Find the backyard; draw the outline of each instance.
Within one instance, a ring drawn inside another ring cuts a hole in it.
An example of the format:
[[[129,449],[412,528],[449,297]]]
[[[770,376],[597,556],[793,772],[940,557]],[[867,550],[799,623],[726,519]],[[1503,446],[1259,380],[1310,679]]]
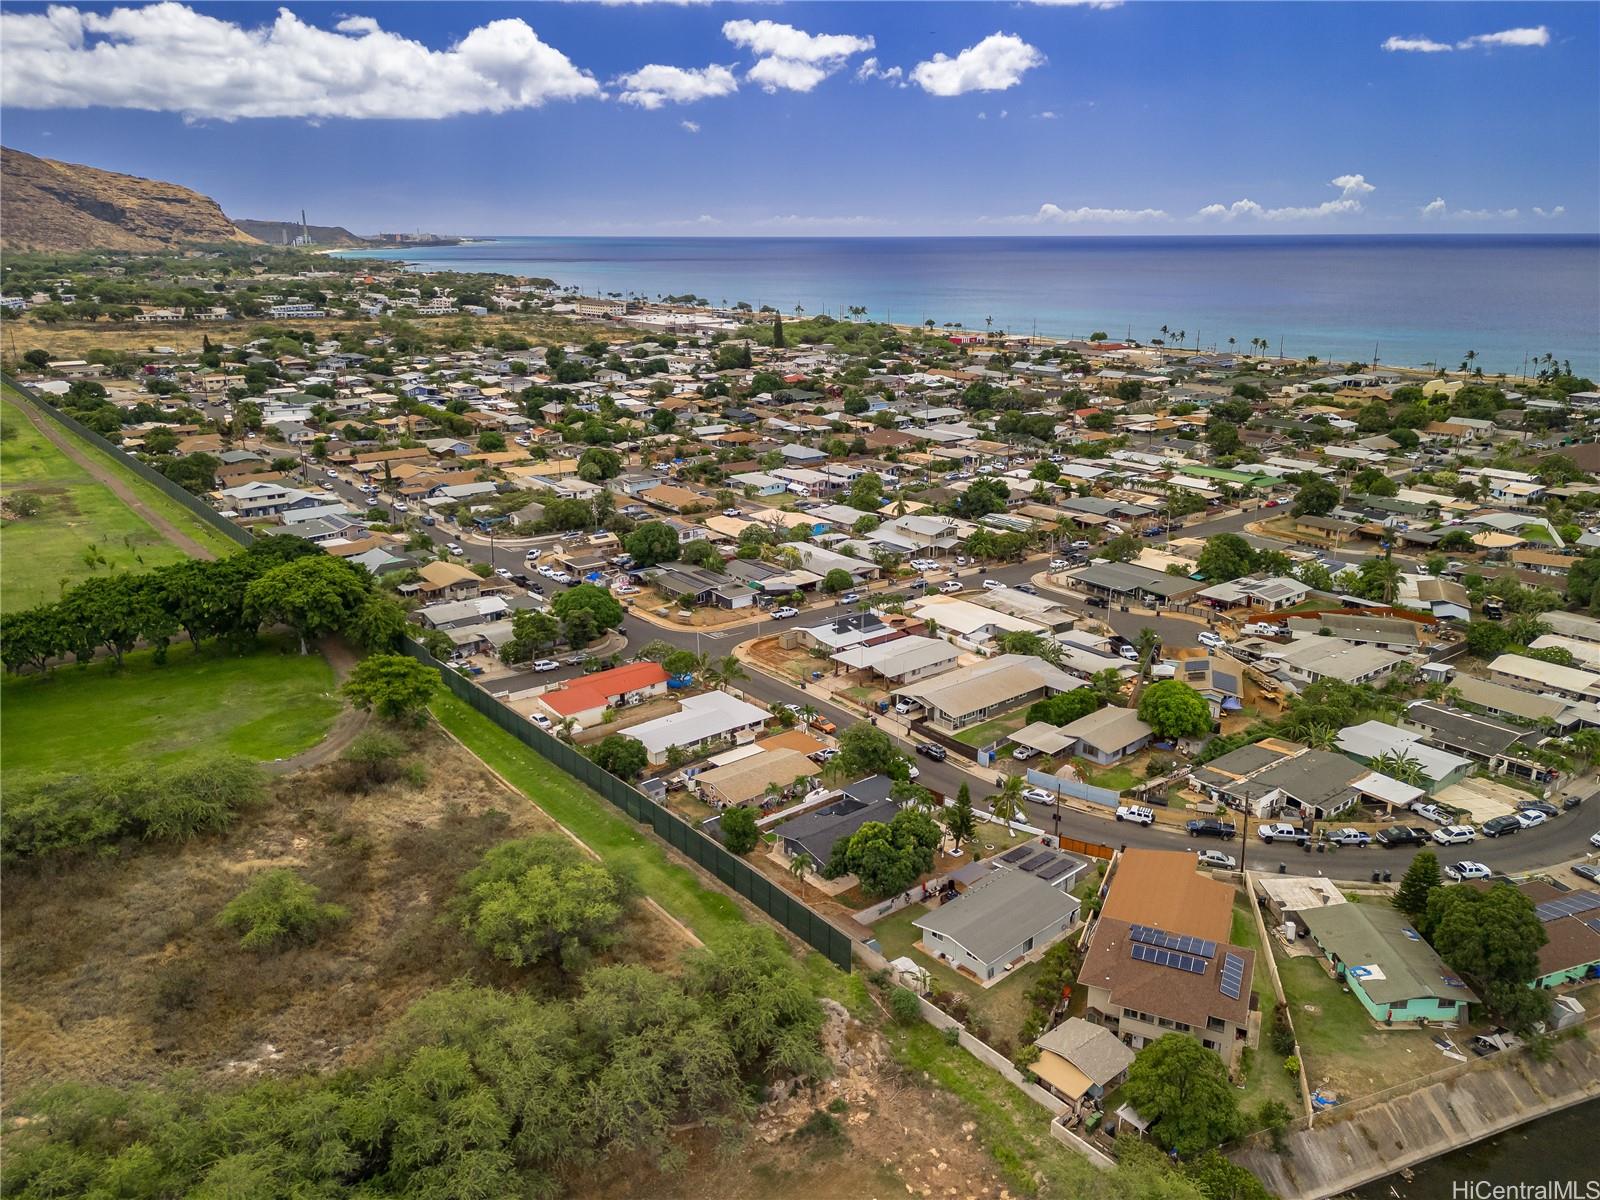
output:
[[[1451,1065],[1431,1040],[1440,1030],[1382,1029],[1374,1024],[1354,996],[1327,974],[1320,959],[1309,956],[1287,958],[1279,954],[1278,965],[1301,1048],[1308,1080],[1313,1089],[1327,1089],[1344,1100],[1378,1091]],[[1450,1035],[1458,1042],[1462,1040],[1459,1032]]]
[[[966,745],[980,748],[1002,740],[1027,724],[1027,705],[997,717],[962,730],[954,734],[955,739]]]
[[[321,655],[297,655],[286,638],[263,638],[255,652],[241,655],[206,646],[198,653],[187,644],[171,648],[166,665],[156,665],[151,651],[129,653],[120,669],[106,659],[84,667],[59,667],[47,676],[10,677],[0,686],[3,727],[0,740],[6,765],[11,771],[60,770],[118,766],[134,761],[159,761],[202,750],[226,751],[262,761],[295,755],[321,742],[341,707],[331,667]]]
[[[1244,1081],[1239,1098],[1240,1106],[1249,1116],[1265,1101],[1276,1099],[1281,1101],[1297,1114],[1302,1110],[1297,1078],[1284,1069],[1282,1058],[1273,1052],[1270,1043],[1271,1021],[1276,1002],[1268,967],[1262,956],[1263,950],[1254,918],[1242,898],[1234,907],[1231,937],[1233,944],[1253,950],[1257,955],[1252,985],[1261,1017],[1261,1042],[1242,1059]]]
[[[929,905],[914,904],[874,923],[871,927],[885,957],[891,960],[907,955],[929,970],[936,990],[951,991],[967,999],[972,1013],[988,1027],[987,1035],[981,1038],[1005,1052],[998,1042],[1011,1046],[1030,1008],[1026,994],[1040,970],[1038,962],[1031,962],[1009,973],[1005,979],[987,989],[912,947],[920,935],[912,922],[929,911]]]
[[[0,404],[0,470],[7,507],[0,543],[8,568],[0,578],[0,611],[13,611],[58,598],[63,585],[119,570],[144,570],[184,559],[185,553],[152,524],[51,442],[29,419],[9,388]],[[116,472],[138,500],[187,537],[220,555],[236,547],[152,486],[82,442],[83,451]],[[20,496],[31,496],[40,508],[34,516],[16,516],[13,506]]]

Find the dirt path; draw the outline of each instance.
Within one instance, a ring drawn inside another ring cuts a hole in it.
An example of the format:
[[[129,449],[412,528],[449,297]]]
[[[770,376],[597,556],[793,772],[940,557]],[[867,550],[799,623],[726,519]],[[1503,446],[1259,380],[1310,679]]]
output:
[[[18,401],[18,406],[37,430],[93,478],[113,492],[122,502],[148,522],[157,532],[189,556],[209,560],[216,557],[212,551],[179,530],[137,496],[118,472],[92,452],[79,445],[62,427],[36,411],[32,402],[24,398]]]
[[[341,712],[322,741],[297,755],[266,764],[266,770],[272,775],[286,775],[321,765],[338,756],[370,723],[370,713],[347,705]],[[333,668],[336,684],[342,684],[359,658],[342,639],[330,637],[320,642],[319,649]]]

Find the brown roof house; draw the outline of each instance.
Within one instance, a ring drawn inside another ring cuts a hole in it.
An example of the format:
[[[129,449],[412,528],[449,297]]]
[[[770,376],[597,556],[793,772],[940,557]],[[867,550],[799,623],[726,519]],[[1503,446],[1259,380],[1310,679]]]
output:
[[[1109,892],[1077,978],[1086,991],[1086,1019],[1112,1032],[1134,1051],[1172,1031],[1189,1034],[1220,1055],[1231,1070],[1249,1035],[1254,951],[1228,943],[1232,924],[1233,888],[1198,873],[1193,855],[1174,851],[1124,850],[1112,875]]]

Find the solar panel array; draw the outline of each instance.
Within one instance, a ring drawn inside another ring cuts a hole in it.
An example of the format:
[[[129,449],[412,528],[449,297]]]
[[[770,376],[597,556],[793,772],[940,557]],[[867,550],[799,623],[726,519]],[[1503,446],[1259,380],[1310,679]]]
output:
[[[1024,844],[1009,851],[1001,856],[1000,861],[1009,864],[1014,865],[1031,856],[1035,848],[1030,845]]]
[[[1600,893],[1582,891],[1538,904],[1535,911],[1540,920],[1546,922],[1600,908]]]
[[[1242,994],[1245,960],[1240,956],[1230,952],[1225,954],[1219,984],[1222,994],[1231,999],[1238,1000]]]
[[[1139,961],[1149,962],[1182,970],[1190,973],[1204,975],[1206,968],[1206,960],[1197,956],[1143,943],[1135,943],[1132,947],[1132,957]]]
[[[1600,918],[1589,918],[1584,922],[1590,927],[1598,933],[1600,933]]]
[[[1186,935],[1175,934],[1151,927],[1135,924],[1130,927],[1130,935],[1134,942],[1200,956],[1207,959],[1215,957],[1217,946],[1215,942]]]
[[[1051,851],[1045,851],[1021,864],[1021,869],[1026,872],[1035,872],[1052,862],[1056,857]]]
[[[1068,860],[1060,859],[1055,863],[1044,868],[1037,873],[1037,877],[1044,882],[1052,882],[1072,869],[1072,865]]]

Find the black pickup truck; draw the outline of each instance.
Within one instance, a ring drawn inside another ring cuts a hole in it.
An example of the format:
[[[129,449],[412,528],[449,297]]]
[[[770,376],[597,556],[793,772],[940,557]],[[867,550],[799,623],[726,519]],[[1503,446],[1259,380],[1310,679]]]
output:
[[[1424,845],[1430,842],[1431,835],[1428,829],[1421,827],[1409,827],[1397,825],[1385,828],[1377,833],[1376,842],[1385,847],[1393,847],[1411,845]]]
[[[1215,837],[1224,840],[1231,840],[1238,834],[1234,823],[1208,818],[1188,821],[1186,827],[1190,837]]]

